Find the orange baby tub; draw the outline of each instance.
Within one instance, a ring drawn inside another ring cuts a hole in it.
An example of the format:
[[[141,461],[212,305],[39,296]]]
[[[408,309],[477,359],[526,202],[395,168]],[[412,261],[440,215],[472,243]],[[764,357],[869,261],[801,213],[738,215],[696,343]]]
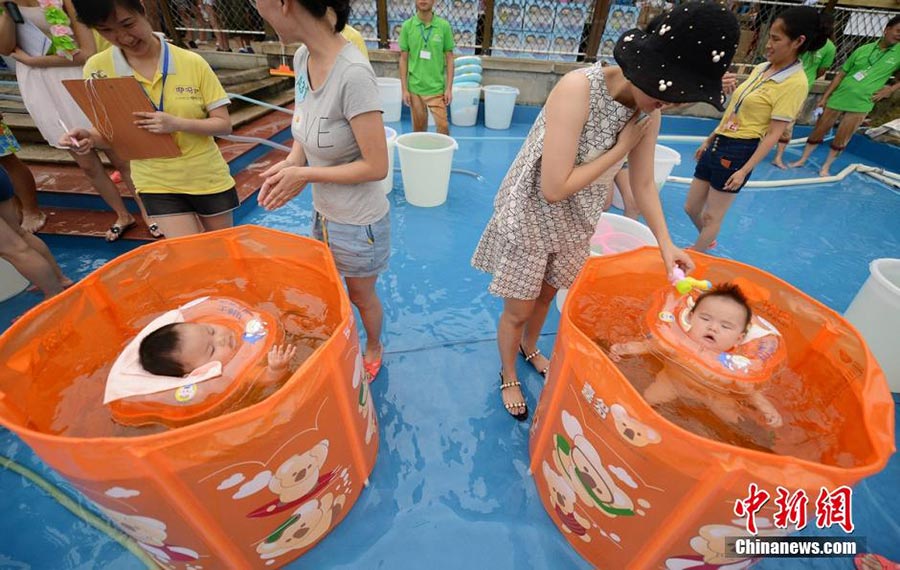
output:
[[[314,240],[251,225],[146,245],[113,260],[65,292],[28,312],[0,337],[0,423],[17,433],[45,462],[65,477],[164,568],[264,568],[286,564],[311,548],[344,518],[361,493],[375,462],[378,442],[374,408],[364,375],[356,327],[348,298],[327,246]],[[101,402],[106,374],[119,351],[141,328],[159,314],[205,294],[233,297],[270,312],[289,316],[293,325],[319,337],[316,347],[277,391],[205,421],[167,431],[158,426],[146,432],[117,425]]]
[[[724,537],[747,536],[746,520],[734,514],[736,501],[746,499],[751,482],[772,496],[755,516],[759,535],[786,535],[794,529],[775,518],[778,485],[793,493],[802,490],[809,499],[809,525],[815,524],[814,504],[823,486],[829,492],[881,471],[894,451],[893,403],[882,373],[860,336],[842,317],[776,277],[740,263],[692,252],[699,278],[739,283],[756,312],[775,324],[786,340],[788,374],[772,380],[782,398],[774,397],[785,417],[785,426],[773,434],[774,453],[740,447],[700,436],[669,421],[645,402],[640,392],[607,356],[601,344],[633,340],[641,331],[640,322],[654,292],[667,285],[657,249],[646,247],[631,252],[589,259],[569,293],[553,354],[553,364],[536,412],[530,438],[531,471],[545,508],[575,549],[594,566],[604,568],[716,568],[725,563],[741,569],[754,561],[725,554]],[[818,401],[823,424],[792,422],[790,401]],[[808,457],[783,442],[799,440],[798,434],[819,447]],[[790,383],[802,378],[804,389],[790,394]]]

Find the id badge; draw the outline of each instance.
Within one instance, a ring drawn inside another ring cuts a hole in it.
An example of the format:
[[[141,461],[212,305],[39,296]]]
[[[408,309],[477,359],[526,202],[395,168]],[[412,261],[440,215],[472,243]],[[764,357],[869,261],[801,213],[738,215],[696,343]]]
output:
[[[866,74],[864,71],[860,71],[851,76],[857,81],[861,81],[866,78]]]
[[[738,131],[740,126],[736,116],[732,116],[726,124],[725,126],[726,130],[734,132]]]
[[[420,58],[426,60],[430,60],[431,58],[431,52],[424,49],[420,51]]]

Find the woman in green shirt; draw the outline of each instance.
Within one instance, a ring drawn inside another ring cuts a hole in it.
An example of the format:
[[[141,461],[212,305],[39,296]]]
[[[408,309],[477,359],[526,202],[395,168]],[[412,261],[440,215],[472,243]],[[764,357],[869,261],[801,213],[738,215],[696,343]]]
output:
[[[896,15],[888,22],[881,40],[861,46],[851,54],[822,96],[817,106],[824,109],[807,141],[804,151],[800,159],[789,166],[794,167],[803,165],[837,120],[841,113],[845,114],[839,124],[827,158],[819,172],[819,176],[828,176],[833,162],[844,149],[855,131],[861,124],[876,102],[889,97],[900,87],[900,81],[895,81],[893,85],[885,86],[889,79],[900,71],[900,15]]]

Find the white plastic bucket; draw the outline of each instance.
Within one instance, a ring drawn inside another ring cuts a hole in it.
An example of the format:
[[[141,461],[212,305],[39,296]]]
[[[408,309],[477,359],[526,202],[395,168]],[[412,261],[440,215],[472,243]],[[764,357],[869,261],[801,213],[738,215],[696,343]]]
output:
[[[485,126],[490,129],[499,130],[507,130],[510,126],[519,90],[515,87],[499,85],[491,85],[484,87],[485,95]]]
[[[393,78],[379,77],[377,80],[383,112],[383,122],[395,122],[400,121],[402,108],[402,88],[400,79]]]
[[[13,266],[3,259],[0,259],[0,302],[4,301],[20,293],[25,290],[29,283]]]
[[[453,88],[453,97],[451,103],[451,121],[453,125],[467,127],[476,125],[480,99],[481,87],[461,86],[455,85]]]
[[[401,134],[396,140],[399,156],[406,200],[412,205],[422,207],[433,207],[443,204],[447,198],[453,156],[458,144],[453,138],[443,134],[426,132]]]
[[[454,83],[457,77],[471,73],[475,73],[480,76],[483,71],[482,65],[472,64],[467,64],[469,65],[456,66],[454,70]]]
[[[900,335],[900,259],[882,258],[870,262],[870,276],[857,293],[844,315],[846,319],[858,329],[884,372],[891,391],[900,393],[900,351],[897,346]]]
[[[620,215],[604,213],[601,217],[596,227],[595,232],[590,241],[591,256],[600,256],[624,252],[647,245],[656,246],[658,242],[649,227],[635,220]],[[562,289],[557,292],[556,301],[557,307],[561,313],[567,294],[567,289]]]
[[[387,194],[391,192],[393,185],[394,164],[395,160],[397,132],[392,128],[388,127],[384,127],[386,139],[388,156],[388,170],[387,175],[380,183],[382,186],[384,193]]]
[[[654,161],[654,179],[658,191],[661,190],[675,166],[681,163],[681,154],[669,147],[661,145],[656,145]],[[620,210],[624,210],[624,203],[620,193],[618,187],[614,185],[614,191],[612,205]]]
[[[481,57],[477,56],[461,56],[455,58],[455,66],[476,65],[482,66],[482,61]]]
[[[482,73],[465,73],[454,76],[454,85],[457,81],[462,82],[475,83],[480,84],[482,81]]]

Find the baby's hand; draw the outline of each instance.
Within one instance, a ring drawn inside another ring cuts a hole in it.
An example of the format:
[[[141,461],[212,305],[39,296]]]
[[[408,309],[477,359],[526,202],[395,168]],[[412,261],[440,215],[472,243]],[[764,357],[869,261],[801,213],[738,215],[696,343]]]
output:
[[[622,358],[625,343],[614,343],[610,348],[609,356],[612,361],[616,362],[620,362]]]
[[[268,367],[270,371],[276,372],[280,372],[285,369],[296,354],[296,346],[284,344],[286,345],[274,346],[273,347],[268,354]]]
[[[781,415],[777,411],[773,410],[768,410],[763,413],[766,424],[771,427],[776,428],[780,427],[784,424]]]

